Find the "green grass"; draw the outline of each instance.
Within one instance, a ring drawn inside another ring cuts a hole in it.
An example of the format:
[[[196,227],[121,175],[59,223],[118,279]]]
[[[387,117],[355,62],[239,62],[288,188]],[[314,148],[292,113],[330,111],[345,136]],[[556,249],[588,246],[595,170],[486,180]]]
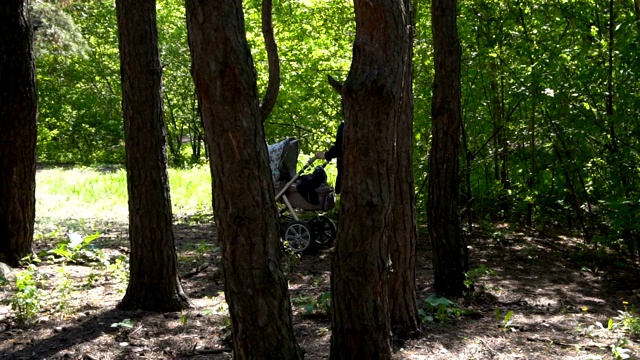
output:
[[[82,227],[88,222],[110,222],[127,223],[128,217],[126,172],[122,169],[107,171],[85,167],[72,169],[58,168],[39,170],[36,176],[36,221],[38,225],[50,224],[40,228],[40,232],[54,231],[62,225],[68,228]],[[169,176],[173,212],[175,217],[212,212],[211,180],[208,166],[202,166],[189,169],[169,169]]]

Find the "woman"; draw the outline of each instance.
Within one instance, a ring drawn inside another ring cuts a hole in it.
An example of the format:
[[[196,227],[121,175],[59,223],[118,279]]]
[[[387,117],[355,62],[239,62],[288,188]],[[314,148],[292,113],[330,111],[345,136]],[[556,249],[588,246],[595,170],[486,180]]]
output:
[[[334,145],[330,149],[325,152],[319,151],[316,154],[316,158],[323,159],[330,161],[335,158],[337,161],[337,174],[335,188],[335,193],[340,195],[341,191],[341,181],[343,165],[342,166],[343,150],[343,132],[344,122],[342,122],[338,128]]]

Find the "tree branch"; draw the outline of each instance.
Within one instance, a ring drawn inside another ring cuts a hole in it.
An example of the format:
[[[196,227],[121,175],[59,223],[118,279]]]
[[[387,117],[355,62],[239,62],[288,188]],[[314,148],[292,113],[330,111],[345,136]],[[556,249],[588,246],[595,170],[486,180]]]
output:
[[[260,106],[260,111],[262,122],[264,123],[272,111],[277,99],[280,85],[280,70],[277,46],[274,35],[272,17],[273,0],[262,0],[262,31],[265,43],[268,59],[269,70],[268,87]]]

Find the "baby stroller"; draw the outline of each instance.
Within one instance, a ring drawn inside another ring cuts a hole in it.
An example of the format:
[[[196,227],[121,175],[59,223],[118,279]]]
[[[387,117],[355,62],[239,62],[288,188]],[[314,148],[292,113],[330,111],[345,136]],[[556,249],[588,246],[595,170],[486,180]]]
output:
[[[278,219],[282,243],[287,250],[296,253],[304,253],[318,247],[328,247],[332,245],[336,237],[336,227],[332,220],[323,214],[318,214],[319,211],[327,211],[335,207],[334,190],[326,182],[325,164],[316,167],[312,174],[302,175],[317,159],[313,156],[304,166],[300,172],[296,172],[299,150],[298,141],[292,138],[288,138],[283,141],[269,146],[270,165],[275,188],[276,200],[285,205],[279,210]]]

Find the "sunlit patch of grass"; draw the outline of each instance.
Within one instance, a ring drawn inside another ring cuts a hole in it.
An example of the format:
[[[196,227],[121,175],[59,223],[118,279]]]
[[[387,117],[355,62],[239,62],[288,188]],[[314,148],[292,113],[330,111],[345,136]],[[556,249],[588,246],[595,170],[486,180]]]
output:
[[[171,194],[173,213],[180,216],[207,213],[212,213],[212,191],[210,171],[208,165],[204,165],[188,169],[169,169],[169,178],[171,189]]]
[[[105,171],[101,169],[81,167],[82,168],[52,168],[38,171],[36,178],[36,229],[38,234],[46,234],[62,230],[80,230],[88,226],[110,227],[116,224],[126,224],[128,220],[128,198],[126,172],[123,168],[116,168]],[[206,165],[189,169],[169,169],[169,176],[173,213],[177,218],[195,214],[212,213],[211,179],[209,169]]]

